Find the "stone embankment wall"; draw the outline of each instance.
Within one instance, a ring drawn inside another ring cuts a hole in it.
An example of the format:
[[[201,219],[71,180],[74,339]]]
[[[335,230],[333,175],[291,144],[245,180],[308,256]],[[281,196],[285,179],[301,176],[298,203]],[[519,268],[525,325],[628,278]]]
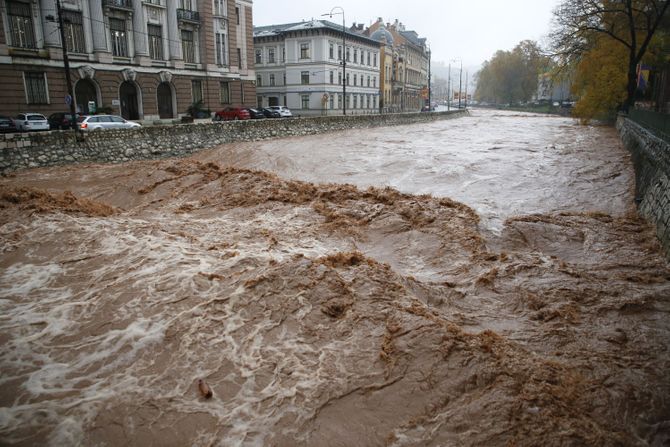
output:
[[[202,149],[211,148],[224,143],[316,134],[335,131],[417,123],[459,117],[468,113],[463,111],[374,115],[335,116],[287,119],[270,119],[148,127],[90,132],[83,135],[83,140],[79,141],[72,131],[57,131],[42,133],[0,135],[0,173],[4,174],[21,169],[85,162],[119,163],[134,160],[185,156]]]
[[[644,128],[621,115],[616,123],[623,142],[632,155],[636,176],[636,199],[641,215],[655,224],[657,235],[667,255],[670,259],[670,144],[654,135]]]

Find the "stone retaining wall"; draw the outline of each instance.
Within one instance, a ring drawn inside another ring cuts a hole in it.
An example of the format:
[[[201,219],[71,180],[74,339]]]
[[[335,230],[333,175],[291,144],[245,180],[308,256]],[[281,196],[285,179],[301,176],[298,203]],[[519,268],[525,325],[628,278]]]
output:
[[[657,235],[668,257],[670,258],[670,144],[654,135],[643,127],[620,115],[617,121],[617,127],[625,146],[632,154],[636,176],[636,199],[641,215],[655,224]]]
[[[78,141],[73,131],[58,131],[39,133],[0,135],[0,173],[4,174],[21,169],[85,162],[119,163],[134,160],[185,156],[202,149],[210,148],[224,143],[316,134],[335,131],[417,123],[464,116],[468,112],[460,111],[416,113],[377,115],[334,116],[290,119],[273,119],[147,127],[136,129],[108,130],[85,133],[82,141]]]

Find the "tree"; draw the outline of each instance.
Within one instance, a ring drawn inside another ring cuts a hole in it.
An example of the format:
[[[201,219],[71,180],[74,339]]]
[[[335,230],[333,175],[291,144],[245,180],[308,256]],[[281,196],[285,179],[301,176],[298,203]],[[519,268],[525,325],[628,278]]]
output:
[[[537,91],[538,77],[542,67],[548,62],[535,41],[526,40],[521,42],[511,51],[498,51],[490,61],[485,61],[482,68],[477,75],[477,84],[475,96],[478,100],[495,103],[503,103],[511,105],[516,103],[530,100]]]
[[[576,65],[583,58],[600,47],[606,46],[605,41],[610,40],[622,46],[625,50],[626,82],[625,96],[619,108],[626,112],[634,103],[637,84],[637,66],[642,60],[654,35],[670,6],[670,0],[563,0],[554,12],[554,29],[551,35],[553,51],[563,66]]]

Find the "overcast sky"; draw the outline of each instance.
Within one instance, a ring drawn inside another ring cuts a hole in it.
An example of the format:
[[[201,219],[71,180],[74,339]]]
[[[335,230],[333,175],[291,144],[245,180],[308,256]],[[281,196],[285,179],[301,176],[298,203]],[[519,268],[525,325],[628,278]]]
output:
[[[464,65],[475,66],[489,59],[498,49],[509,50],[522,40],[529,39],[540,41],[550,28],[551,13],[559,0],[332,0],[253,0],[254,26],[260,26],[320,18],[321,14],[330,12],[334,6],[341,6],[345,10],[347,26],[351,26],[352,22],[363,23],[367,26],[381,16],[385,22],[393,22],[396,18],[409,29],[415,30],[422,37],[427,37],[433,53],[433,61],[445,61],[462,58]],[[334,16],[332,22],[341,23],[341,16]]]

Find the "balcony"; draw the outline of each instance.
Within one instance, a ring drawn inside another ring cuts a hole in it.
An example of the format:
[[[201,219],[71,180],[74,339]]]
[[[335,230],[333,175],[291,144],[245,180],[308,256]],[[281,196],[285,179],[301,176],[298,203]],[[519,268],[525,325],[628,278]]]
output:
[[[178,8],[177,11],[177,16],[178,20],[186,22],[195,23],[200,23],[199,12],[185,9]]]
[[[132,0],[102,0],[103,7],[110,8],[118,9],[126,11],[133,11],[133,5]]]

